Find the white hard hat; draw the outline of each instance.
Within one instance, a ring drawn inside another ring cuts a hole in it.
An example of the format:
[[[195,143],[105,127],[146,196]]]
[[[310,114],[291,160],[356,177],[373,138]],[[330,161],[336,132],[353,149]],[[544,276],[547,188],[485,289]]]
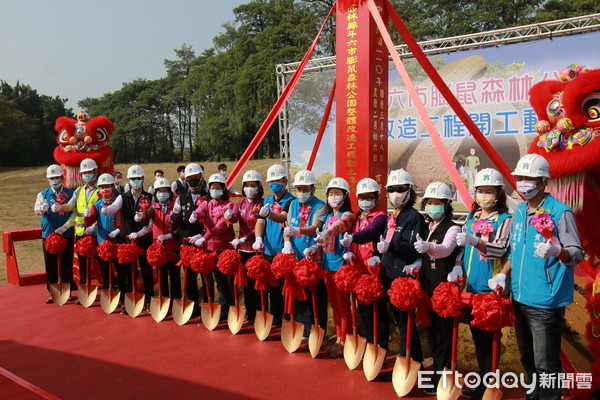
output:
[[[316,179],[314,174],[309,170],[300,170],[300,171],[296,173],[293,184],[294,186],[307,185],[313,185],[316,183]]]
[[[527,154],[519,160],[515,169],[512,175],[524,176],[529,177],[535,177],[550,178],[550,170],[549,165],[547,161],[543,156],[536,154]]]
[[[481,170],[476,174],[473,187],[488,186],[499,186],[503,187],[504,183],[503,178],[499,171],[492,168],[486,168]]]
[[[413,180],[411,176],[408,172],[403,169],[399,169],[397,170],[392,170],[389,175],[387,180],[386,187],[398,185],[402,185],[406,184],[413,185]]]
[[[92,171],[98,168],[97,164],[94,160],[90,158],[85,158],[87,159],[82,160],[80,164],[80,173]]]
[[[186,177],[199,174],[203,174],[202,168],[198,164],[194,163],[189,163],[185,168],[185,177]]]
[[[222,175],[219,173],[215,173],[210,176],[208,182],[209,186],[212,183],[216,182],[226,184],[226,178]]]
[[[97,184],[99,185],[97,186],[103,185],[114,184],[115,182],[114,178],[112,174],[105,173],[99,176]]]
[[[47,168],[46,175],[47,178],[62,176],[64,175],[63,171],[60,166],[56,164],[52,164]]]
[[[370,178],[362,178],[358,183],[356,187],[357,191],[356,194],[359,195],[365,193],[371,193],[375,192],[379,193],[380,191],[380,187],[379,185],[374,179]]]
[[[335,188],[342,189],[349,193],[350,189],[348,182],[344,179],[340,177],[336,177],[332,179],[331,179],[328,184],[326,188],[326,189]]]
[[[155,181],[153,185],[153,187],[155,191],[160,188],[171,188],[171,184],[170,183],[166,178],[162,177],[158,177]]]
[[[144,168],[139,165],[133,165],[128,168],[127,177],[128,179],[133,178],[143,178],[145,175]]]
[[[262,182],[261,176],[257,171],[253,170],[249,170],[244,173],[242,180],[242,183],[247,182],[253,181]]]
[[[452,193],[449,187],[445,183],[441,182],[433,182],[427,186],[423,198],[432,199],[443,199],[452,200]]]
[[[288,173],[286,169],[282,165],[278,164],[274,164],[268,168],[266,181],[268,182],[276,180],[278,180],[285,177],[286,178],[288,177]]]

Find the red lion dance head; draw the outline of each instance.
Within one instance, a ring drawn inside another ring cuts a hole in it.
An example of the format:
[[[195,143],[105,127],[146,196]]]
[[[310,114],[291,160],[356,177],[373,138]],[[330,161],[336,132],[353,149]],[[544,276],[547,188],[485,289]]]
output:
[[[103,116],[97,116],[90,119],[87,113],[80,111],[77,116],[77,121],[67,117],[60,117],[56,119],[55,130],[59,133],[56,140],[59,146],[54,149],[54,158],[61,166],[65,174],[65,185],[71,189],[83,184],[79,174],[80,161],[89,157],[95,161],[99,169],[98,173],[112,173],[114,168],[112,154],[109,144],[110,137],[114,130],[114,125],[109,119]]]

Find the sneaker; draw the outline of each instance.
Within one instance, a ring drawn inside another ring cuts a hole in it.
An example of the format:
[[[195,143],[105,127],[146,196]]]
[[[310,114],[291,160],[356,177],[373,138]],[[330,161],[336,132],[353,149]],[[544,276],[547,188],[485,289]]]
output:
[[[79,298],[75,303],[75,305],[81,305],[81,301],[80,303]]]
[[[124,308],[123,307],[119,313],[121,315],[126,315],[127,313],[126,309]]]
[[[45,304],[50,304],[54,303],[54,302],[52,298],[52,296],[50,296],[45,300]]]
[[[145,311],[150,312],[150,303],[145,303],[144,308]]]
[[[336,344],[332,345],[329,351],[329,354],[332,359],[343,358],[344,352],[344,346],[340,343],[334,343]]]
[[[427,395],[430,396],[436,396],[437,392],[435,388],[430,388],[426,389],[422,389],[422,392]]]

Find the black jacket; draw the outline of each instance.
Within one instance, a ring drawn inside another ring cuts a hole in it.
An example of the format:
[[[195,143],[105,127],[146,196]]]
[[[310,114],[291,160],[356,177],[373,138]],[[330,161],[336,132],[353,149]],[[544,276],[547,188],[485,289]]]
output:
[[[413,207],[403,209],[396,219],[396,227],[390,243],[388,251],[384,253],[382,258],[383,272],[386,277],[393,279],[404,275],[402,271],[406,265],[412,264],[420,255],[416,250],[414,246],[417,234],[423,235],[426,225],[423,216]]]

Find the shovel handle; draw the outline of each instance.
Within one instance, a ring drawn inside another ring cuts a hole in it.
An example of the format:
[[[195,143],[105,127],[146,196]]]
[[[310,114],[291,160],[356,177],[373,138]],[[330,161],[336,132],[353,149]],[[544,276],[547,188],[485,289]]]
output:
[[[260,290],[260,294],[261,306],[262,311],[265,312],[266,310],[266,305],[265,290]]]
[[[182,295],[182,299],[185,299],[186,295],[185,294],[187,286],[188,278],[188,268],[187,266],[183,266],[184,273],[183,282]]]
[[[499,366],[499,346],[500,334],[501,330],[500,329],[496,329],[493,333],[493,337],[492,360],[492,371],[495,371]]]
[[[373,343],[376,347],[378,344],[378,299],[377,299],[372,303],[373,311]]]
[[[451,357],[451,368],[453,373],[455,372],[457,359],[458,331],[458,327],[459,319],[456,317],[454,317],[453,320],[452,336]]]
[[[157,275],[159,290],[159,297],[162,297],[162,286],[163,282],[162,281],[162,277],[161,272],[162,266],[157,266]]]
[[[356,335],[357,327],[357,320],[356,299],[356,295],[353,291],[350,296],[351,310],[352,326],[353,330],[353,334]]]
[[[409,310],[411,311],[408,311],[407,323],[406,332],[406,340],[405,347],[407,363],[409,363],[411,350],[412,341],[413,327],[414,314],[414,310]],[[408,371],[408,367],[407,365],[407,369]]]
[[[131,262],[132,272],[132,293],[136,293],[136,288],[137,284],[136,280],[137,262],[137,260],[132,263]]]
[[[238,286],[234,284],[233,283],[233,288],[234,302],[236,307],[239,307],[239,299]],[[232,279],[233,281],[233,278]]]
[[[203,274],[205,283],[208,300],[208,303],[213,303],[213,292],[211,287],[209,284],[208,274]]]
[[[311,295],[313,312],[314,324],[317,326],[319,326],[318,312],[317,299],[316,286],[312,286],[310,290],[311,291]]]

